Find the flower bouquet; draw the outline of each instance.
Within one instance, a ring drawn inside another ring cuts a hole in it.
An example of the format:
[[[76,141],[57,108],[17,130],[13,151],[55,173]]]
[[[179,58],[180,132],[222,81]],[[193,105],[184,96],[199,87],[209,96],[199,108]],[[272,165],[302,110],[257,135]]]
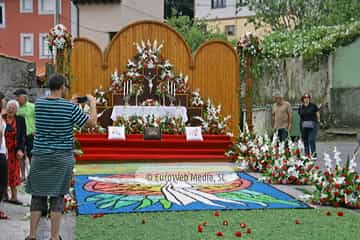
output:
[[[156,100],[152,99],[148,99],[144,101],[144,103],[143,101],[141,105],[144,106],[160,106],[160,103]]]
[[[200,120],[202,126],[202,130],[204,133],[211,134],[227,134],[229,131],[228,123],[231,117],[231,116],[222,117],[221,112],[221,104],[216,107],[211,103],[210,99],[208,99],[207,104],[207,106],[204,113],[204,118],[200,117],[196,117],[194,118]]]
[[[178,118],[166,116],[160,120],[160,126],[162,133],[169,134],[180,134],[184,133],[184,125],[182,121],[182,118]]]
[[[53,53],[53,50],[63,50],[67,48],[71,48],[72,46],[72,36],[71,34],[64,25],[60,24],[58,24],[49,31],[48,35],[47,35],[50,52]]]
[[[94,94],[95,94],[96,104],[100,105],[107,106],[108,102],[107,98],[106,97],[106,93],[100,85],[100,88],[99,89],[95,89]]]
[[[180,93],[180,94],[184,93],[188,93],[189,91],[188,80],[188,76],[183,75],[183,74],[181,71],[180,74],[177,76],[176,76],[174,80],[175,80],[176,88],[176,93]]]
[[[204,106],[204,102],[201,96],[200,95],[199,89],[196,89],[195,91],[191,93],[191,106],[197,107],[201,107]]]
[[[269,167],[265,169],[265,175],[268,176],[268,182],[276,184],[295,184],[297,185],[310,184],[312,177],[315,172],[319,168],[315,166],[315,161],[310,157],[302,155],[301,154],[303,147],[302,141],[297,142],[293,142],[289,141],[288,146],[290,147],[286,148],[283,142],[279,144],[279,150],[275,153],[278,157],[274,158],[273,163],[269,165]]]
[[[111,76],[111,87],[110,85],[109,91],[114,93],[119,94],[123,91],[123,85],[124,75],[122,74],[120,74],[120,77],[117,70],[115,70],[113,74]]]
[[[340,206],[349,208],[353,208],[360,209],[360,178],[359,174],[355,170],[356,164],[355,160],[355,156],[348,158],[346,162],[342,163],[340,156],[340,151],[339,153],[335,147],[334,152],[335,166],[333,166],[333,161],[328,154],[324,153],[325,166],[326,170],[318,170],[316,174],[314,174],[313,180],[315,184],[316,190],[313,192],[311,197],[314,202],[318,202],[322,205],[331,205],[335,207],[339,207]]]
[[[126,122],[126,126],[125,124],[126,130],[126,134],[140,134],[144,133],[144,129],[145,123],[144,119],[140,116],[130,116]]]

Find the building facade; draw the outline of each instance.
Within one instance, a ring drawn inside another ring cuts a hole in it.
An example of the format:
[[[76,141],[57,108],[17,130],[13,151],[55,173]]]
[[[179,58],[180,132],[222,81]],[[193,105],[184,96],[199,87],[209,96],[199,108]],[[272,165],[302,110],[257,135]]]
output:
[[[51,55],[48,49],[47,37],[46,36],[48,32],[55,24],[56,0],[0,0],[0,53],[34,62],[36,62],[38,74],[40,70],[43,74],[45,67],[45,63],[51,61]],[[71,31],[76,34],[73,27],[78,25],[76,23],[77,20],[75,8],[70,0],[59,0],[59,12],[58,16],[59,22],[63,24]]]
[[[78,30],[79,28],[79,36],[87,38],[98,44],[103,51],[117,32],[124,27],[134,22],[142,20],[152,20],[163,21],[164,17],[164,0],[73,0],[78,9],[79,23]]]
[[[230,40],[233,39],[238,39],[243,36],[247,32],[254,32],[255,30],[254,26],[250,24],[246,24],[248,16],[254,16],[254,12],[249,10],[249,8],[246,4],[246,0],[194,0],[194,13],[195,19],[203,20],[208,23],[209,28],[218,30],[218,31],[226,34]],[[262,29],[256,32],[260,34],[266,30]]]

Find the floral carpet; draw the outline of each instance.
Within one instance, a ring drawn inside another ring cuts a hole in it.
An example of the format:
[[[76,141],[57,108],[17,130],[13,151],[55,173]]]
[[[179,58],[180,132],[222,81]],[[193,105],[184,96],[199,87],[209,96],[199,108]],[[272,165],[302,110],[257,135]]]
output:
[[[252,209],[281,208],[310,208],[307,204],[303,203],[265,183],[259,181],[255,178],[245,173],[241,173],[227,169],[214,166],[208,167],[201,165],[195,166],[177,165],[150,166],[139,168],[132,172],[123,171],[119,173],[114,172],[105,174],[75,175],[75,190],[79,214],[96,214],[168,211],[211,210]]]

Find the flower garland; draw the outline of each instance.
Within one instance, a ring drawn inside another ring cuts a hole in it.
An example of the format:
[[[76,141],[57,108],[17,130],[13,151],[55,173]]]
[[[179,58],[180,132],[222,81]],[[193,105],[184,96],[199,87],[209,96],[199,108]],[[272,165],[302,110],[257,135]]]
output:
[[[316,174],[314,174],[313,179],[315,183],[316,190],[312,193],[311,198],[314,202],[320,203],[322,205],[331,205],[335,207],[343,206],[343,207],[360,209],[360,178],[359,174],[355,170],[356,165],[355,158],[357,156],[354,156],[343,163],[340,157],[340,151],[339,153],[335,147],[334,152],[335,167],[333,165],[333,161],[328,154],[324,153],[325,166],[326,170],[318,170]]]
[[[149,115],[145,117],[139,116],[130,116],[129,118],[119,117],[113,122],[113,126],[125,126],[126,132],[128,134],[143,134],[145,127],[159,127],[162,133],[171,134],[180,134],[184,133],[185,126],[181,118],[178,118],[166,116],[162,118],[155,118],[154,115]]]
[[[71,58],[72,42],[72,35],[63,24],[59,24],[52,28],[47,35],[48,45],[51,56],[56,52],[56,72],[62,74],[66,76],[69,82],[65,83],[71,88],[71,66],[70,62]]]
[[[260,47],[260,40],[254,33],[250,32],[248,32],[238,41],[237,46],[237,50],[240,55],[246,56],[250,56],[255,57],[259,55],[261,55],[262,50]]]

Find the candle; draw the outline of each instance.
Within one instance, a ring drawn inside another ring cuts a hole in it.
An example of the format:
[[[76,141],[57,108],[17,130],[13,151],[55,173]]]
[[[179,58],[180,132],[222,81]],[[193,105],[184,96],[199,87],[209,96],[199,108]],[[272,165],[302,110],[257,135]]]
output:
[[[170,88],[170,95],[173,96],[173,81],[171,81]]]
[[[170,94],[170,81],[168,81],[167,88],[168,94]]]
[[[176,90],[175,82],[174,81],[173,88],[173,96],[175,96]]]
[[[129,81],[127,81],[127,96],[129,93]]]
[[[124,90],[124,95],[123,93],[124,97],[126,94],[126,84],[124,80],[124,88],[123,86]]]
[[[130,96],[132,92],[132,80],[130,80]]]

